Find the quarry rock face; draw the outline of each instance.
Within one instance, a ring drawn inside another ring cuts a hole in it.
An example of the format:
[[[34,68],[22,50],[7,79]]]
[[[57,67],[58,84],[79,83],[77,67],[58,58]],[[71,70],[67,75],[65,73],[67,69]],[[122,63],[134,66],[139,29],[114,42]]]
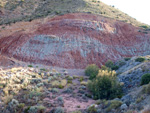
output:
[[[18,60],[26,62],[39,63],[48,65],[61,67],[68,68],[85,68],[88,64],[92,64],[92,63],[96,64],[100,66],[109,59],[114,61],[122,58],[123,57],[135,56],[140,55],[146,55],[150,54],[150,39],[149,35],[144,34],[140,32],[138,32],[139,28],[137,28],[129,24],[111,19],[91,14],[77,13],[72,14],[67,14],[62,16],[58,16],[48,20],[47,22],[43,24],[41,23],[35,31],[34,33],[30,33],[18,32],[10,36],[0,38],[0,54],[10,58],[14,58]]]

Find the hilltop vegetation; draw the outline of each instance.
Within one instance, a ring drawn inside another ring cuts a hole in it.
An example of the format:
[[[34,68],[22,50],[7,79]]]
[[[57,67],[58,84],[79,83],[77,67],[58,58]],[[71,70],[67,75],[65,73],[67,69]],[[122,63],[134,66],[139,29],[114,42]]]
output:
[[[4,0],[0,2],[2,16],[0,18],[0,24],[7,24],[14,23],[18,21],[31,21],[38,18],[43,18],[47,16],[64,15],[62,14],[70,13],[79,12],[96,14],[122,21],[138,26],[142,26],[144,24],[142,24],[135,19],[131,17],[117,9],[113,6],[109,6],[98,0],[8,0]]]

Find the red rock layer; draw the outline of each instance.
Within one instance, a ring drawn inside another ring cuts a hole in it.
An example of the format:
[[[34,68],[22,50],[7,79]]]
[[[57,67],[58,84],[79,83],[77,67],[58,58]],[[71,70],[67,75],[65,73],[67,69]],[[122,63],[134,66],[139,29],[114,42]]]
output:
[[[34,33],[27,34],[20,32],[7,37],[0,38],[0,48],[1,54],[10,57],[23,61],[28,62],[40,63],[48,65],[63,67],[68,68],[85,68],[89,64],[95,63],[100,66],[109,59],[113,60],[117,60],[123,57],[127,56],[146,55],[150,54],[150,45],[149,47],[150,41],[148,36],[138,31],[139,29],[129,24],[111,19],[91,14],[77,13],[72,14],[67,14],[62,16],[58,16],[51,19],[44,24],[42,24],[36,29]]]

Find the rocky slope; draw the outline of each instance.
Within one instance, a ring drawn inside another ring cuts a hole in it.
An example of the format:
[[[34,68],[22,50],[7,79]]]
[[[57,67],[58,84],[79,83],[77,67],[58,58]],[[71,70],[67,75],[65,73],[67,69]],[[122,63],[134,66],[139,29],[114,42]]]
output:
[[[103,15],[103,16],[119,20],[130,23],[134,25],[139,26],[143,24],[139,22],[135,19],[120,11],[113,6],[109,6],[98,0],[1,0],[0,3],[0,24],[9,24],[14,23],[20,21],[31,21],[38,18],[44,18],[47,16],[61,15],[69,13],[82,12],[82,13],[86,12],[94,14]]]
[[[1,32],[0,45],[0,51],[2,55],[22,61],[34,63],[39,63],[48,65],[61,67],[68,68],[85,68],[89,64],[94,63],[100,66],[109,59],[113,60],[113,61],[121,59],[123,57],[131,56],[146,55],[150,54],[150,48],[149,43],[150,45],[149,35],[142,32],[139,32],[139,28],[137,28],[129,24],[100,16],[92,14],[82,13],[75,13],[71,14],[67,14],[62,16],[58,16],[33,25],[37,27],[31,27],[28,31],[24,30],[17,31],[13,31],[13,26],[10,31],[12,35],[4,36],[3,38],[3,31]],[[32,25],[32,21],[27,24]]]
[[[116,98],[112,100],[108,100],[102,99],[95,100],[94,96],[89,91],[88,87],[86,87],[88,83],[89,77],[81,74],[81,73],[74,75],[73,71],[68,71],[71,69],[58,69],[51,67],[47,66],[42,66],[40,67],[36,65],[30,65],[22,67],[17,67],[5,69],[1,68],[0,71],[0,106],[1,110],[0,113],[13,113],[17,112],[26,113],[149,113],[150,109],[149,105],[150,103],[150,84],[145,85],[141,86],[140,85],[141,76],[146,73],[150,73],[149,65],[150,63],[150,59],[149,61],[150,56],[146,56],[144,62],[137,62],[136,59],[140,57],[134,57],[127,60],[122,59],[121,61],[116,63],[124,62],[117,71],[118,79],[120,79],[122,83],[124,93],[122,97]],[[74,70],[77,72],[81,72],[81,70]],[[132,86],[128,87],[129,83]],[[133,80],[128,79],[129,77]],[[128,92],[125,91],[128,90]]]

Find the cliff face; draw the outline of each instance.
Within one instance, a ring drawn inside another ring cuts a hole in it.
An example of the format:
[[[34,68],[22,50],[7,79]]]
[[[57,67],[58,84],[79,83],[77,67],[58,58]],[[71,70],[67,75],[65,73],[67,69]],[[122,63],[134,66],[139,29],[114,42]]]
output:
[[[142,55],[146,55],[150,54],[150,39],[148,34],[146,35],[140,32],[138,32],[139,28],[137,28],[129,24],[100,16],[95,15],[91,14],[79,13],[75,13],[71,14],[67,14],[62,16],[58,16],[48,20],[45,24],[39,24],[37,29],[33,32],[29,33],[17,32],[10,36],[0,38],[0,48],[1,54],[6,56],[15,58],[15,59],[27,62],[31,62],[68,68],[85,68],[89,64],[94,63],[100,66],[109,59],[114,60],[118,60],[122,58],[122,57]]]

